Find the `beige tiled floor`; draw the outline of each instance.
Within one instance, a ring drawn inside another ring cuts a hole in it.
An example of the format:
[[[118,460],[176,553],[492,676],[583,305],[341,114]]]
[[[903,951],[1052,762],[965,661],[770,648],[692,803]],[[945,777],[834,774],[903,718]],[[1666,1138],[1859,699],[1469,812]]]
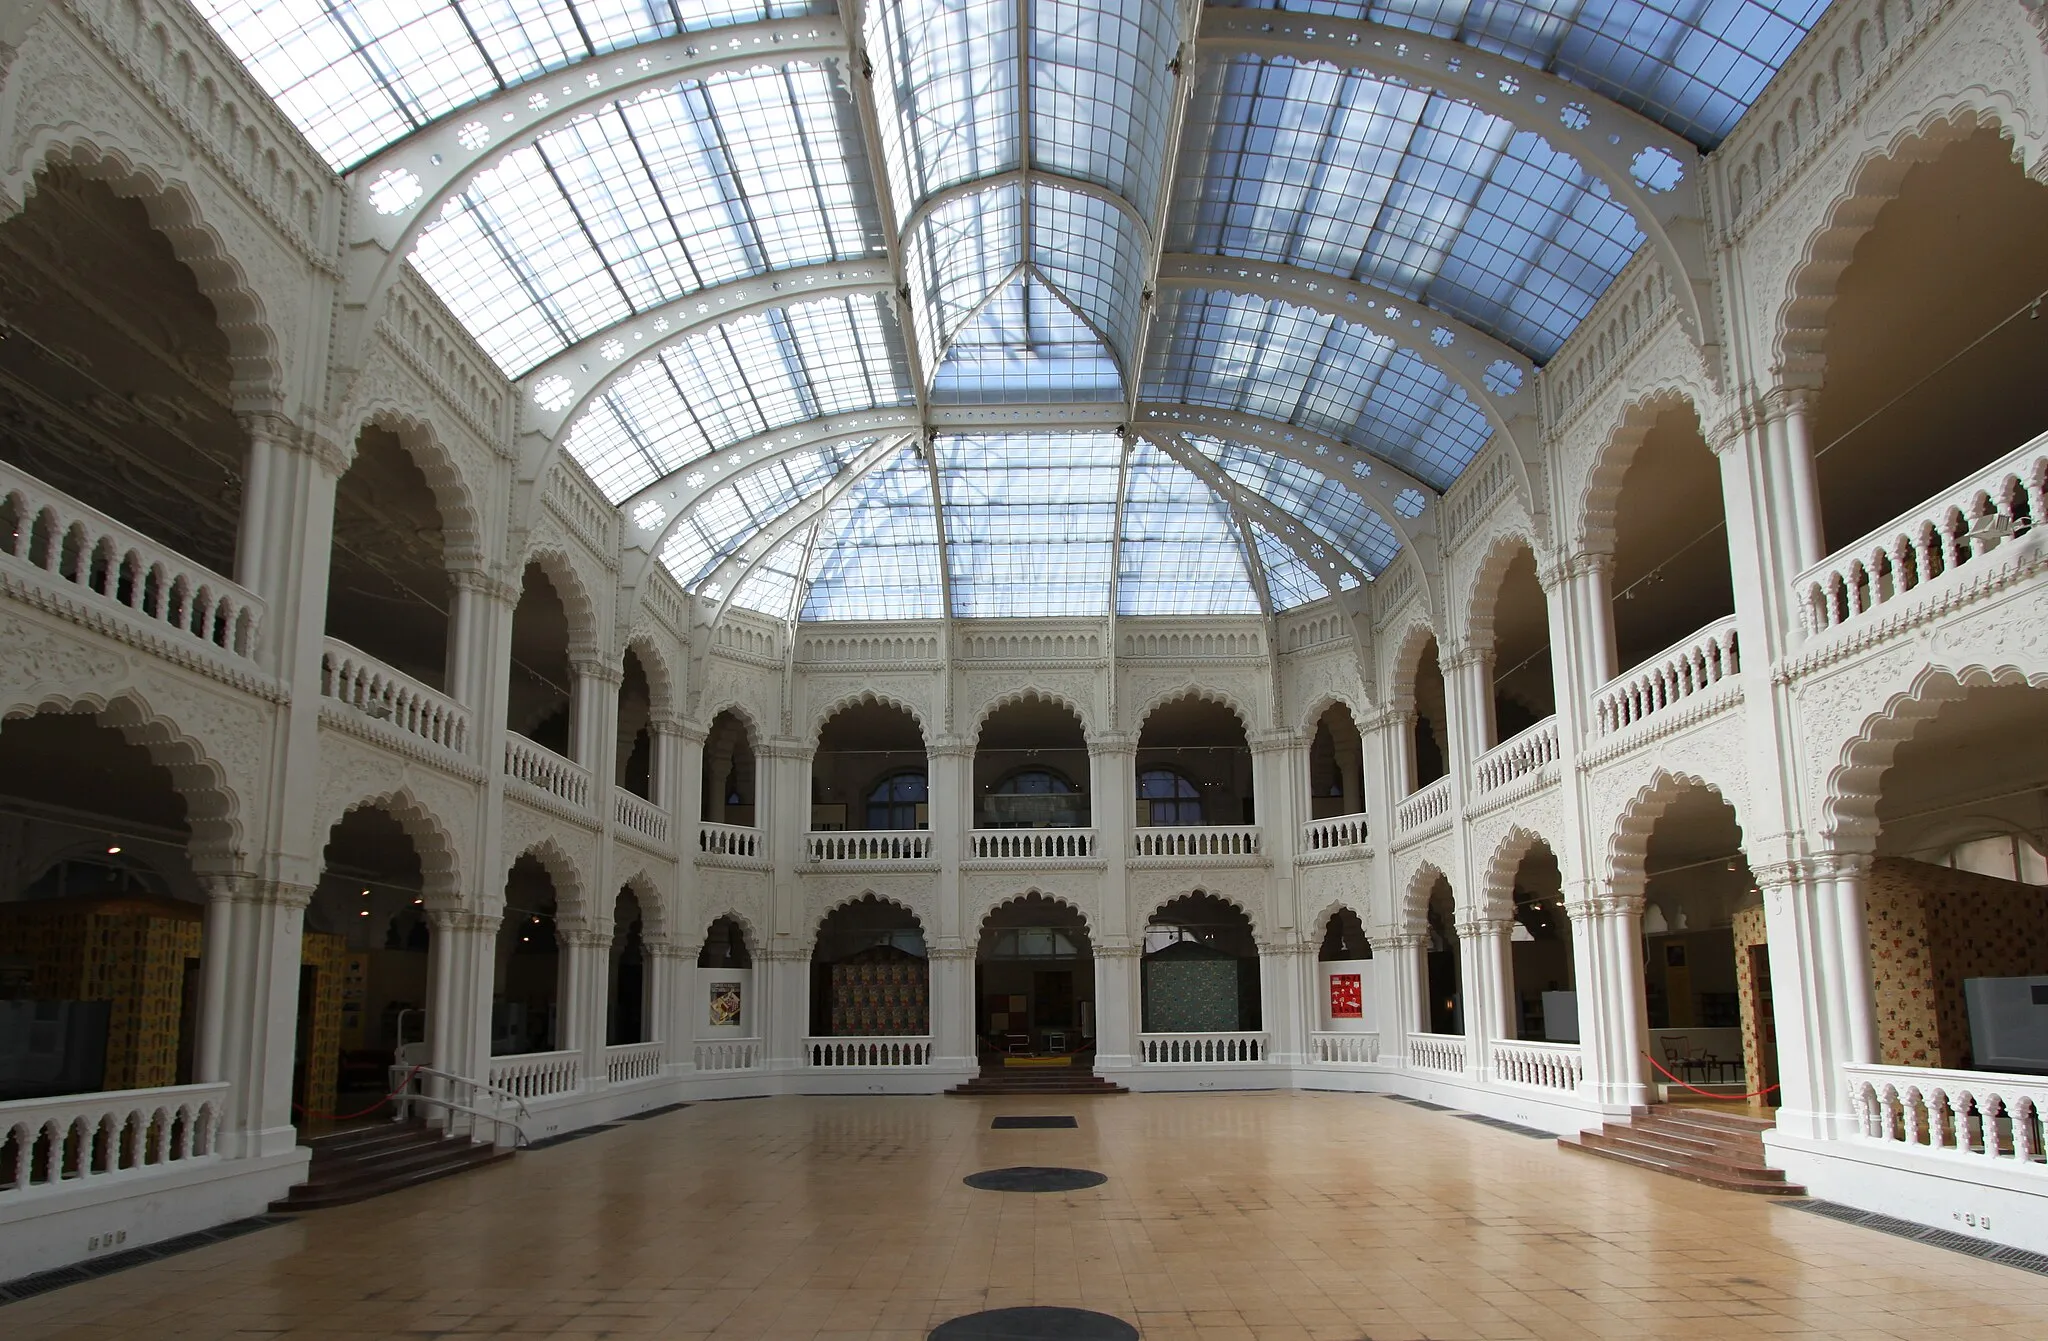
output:
[[[378,1201],[309,1215],[292,1223],[0,1309],[0,1337],[340,1337],[504,1334],[573,1337],[915,1338],[958,1313],[1025,1303],[1071,1304],[1121,1315],[1157,1338],[1859,1337],[2048,1337],[2048,1279],[1734,1195],[1556,1150],[1553,1145],[1370,1096],[1278,1095],[1121,1096],[1035,1103],[949,1099],[773,1099],[699,1105]],[[1064,1196],[976,1192],[959,1181],[977,1168],[1068,1163],[1108,1172],[1108,1185]],[[1077,1112],[1079,1131],[990,1131],[997,1112]]]

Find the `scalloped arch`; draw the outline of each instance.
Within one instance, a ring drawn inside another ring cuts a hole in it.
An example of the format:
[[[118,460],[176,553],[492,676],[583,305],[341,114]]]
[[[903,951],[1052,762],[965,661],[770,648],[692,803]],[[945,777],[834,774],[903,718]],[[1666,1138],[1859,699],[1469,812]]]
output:
[[[1392,707],[1412,711],[1414,707],[1416,682],[1425,645],[1431,641],[1437,644],[1441,658],[1443,644],[1433,623],[1425,614],[1411,615],[1394,644],[1390,667],[1388,704]]]
[[[1091,717],[1085,708],[1069,696],[1059,691],[1035,685],[1026,684],[1003,691],[983,703],[975,719],[974,738],[977,742],[990,717],[1002,709],[1031,700],[1044,702],[1065,709],[1077,719],[1081,727],[1085,743],[1092,744],[1093,736]]]
[[[1822,210],[1820,226],[1807,238],[1784,283],[1779,310],[1772,322],[1774,358],[1785,368],[1818,379],[1825,375],[1824,341],[1828,332],[1827,319],[1838,293],[1839,282],[1862,238],[1876,225],[1885,205],[1897,197],[1907,172],[1916,164],[1934,159],[1950,145],[1989,125],[2013,145],[2013,158],[2024,166],[2024,149],[2016,130],[2025,117],[2004,98],[1980,88],[1958,92],[1908,126],[1899,127],[1885,144],[1869,149],[1844,175],[1840,187]],[[2032,176],[2039,173],[2044,163],[2036,162]]]
[[[1095,935],[1090,916],[1077,900],[1051,891],[1035,884],[1017,892],[991,894],[985,903],[970,911],[974,913],[971,924],[975,929],[976,945],[987,934],[990,919],[1003,908],[1035,897],[1068,909],[1081,919],[1083,928],[1092,943]]]
[[[931,741],[931,729],[920,709],[908,700],[886,692],[870,688],[852,692],[842,696],[813,716],[809,730],[808,741],[813,751],[817,749],[823,728],[835,717],[847,709],[865,704],[873,704],[900,709],[910,715],[917,726],[924,747],[928,752]]]
[[[478,567],[484,562],[483,528],[480,511],[458,462],[434,430],[431,420],[412,409],[380,396],[365,406],[353,420],[358,429],[342,450],[352,467],[363,427],[376,427],[391,431],[425,478],[440,514],[445,538],[443,560],[445,568]]]
[[[428,908],[455,908],[463,905],[459,847],[447,824],[407,786],[401,786],[386,792],[358,797],[345,803],[335,813],[318,817],[314,837],[323,850],[329,835],[350,814],[363,809],[379,809],[396,821],[412,843],[421,865],[422,895]]]
[[[1730,790],[1700,775],[1669,771],[1660,767],[1629,799],[1613,825],[1613,833],[1608,844],[1608,885],[1614,893],[1632,897],[1640,895],[1647,881],[1645,866],[1647,844],[1659,817],[1687,790],[1704,790],[1726,804],[1735,816],[1739,834],[1747,832],[1740,809],[1730,797]]]
[[[1368,713],[1339,690],[1326,689],[1311,699],[1298,721],[1298,729],[1311,741],[1321,718],[1331,707],[1343,707],[1351,718],[1354,728],[1362,731],[1361,722]]]
[[[1365,912],[1349,897],[1330,900],[1310,917],[1303,929],[1305,942],[1313,949],[1318,949],[1328,934],[1330,921],[1340,911],[1348,911],[1357,917],[1365,933],[1368,946],[1372,945],[1372,930],[1370,921]]]
[[[1539,847],[1556,856],[1557,846],[1537,831],[1518,824],[1511,827],[1496,845],[1488,861],[1481,883],[1481,893],[1486,913],[1497,919],[1509,917],[1513,912],[1514,879],[1522,863]]]
[[[822,907],[812,919],[808,932],[808,944],[814,954],[818,935],[827,920],[837,912],[869,899],[902,910],[915,922],[920,932],[928,937],[933,934],[923,914],[908,901],[870,888],[834,899]]]
[[[246,854],[238,799],[222,768],[198,738],[186,734],[173,720],[152,710],[139,691],[126,688],[105,696],[44,694],[33,700],[8,701],[0,712],[0,728],[7,721],[49,713],[90,715],[98,724],[118,729],[128,742],[148,750],[151,760],[168,771],[173,789],[184,802],[190,836],[185,847],[195,873],[203,875],[240,874]]]
[[[45,129],[34,137],[11,178],[24,185],[19,198],[25,203],[39,171],[52,166],[68,167],[143,205],[152,227],[168,240],[175,258],[192,271],[201,293],[213,304],[218,325],[228,341],[232,388],[239,410],[280,410],[285,404],[285,381],[280,350],[285,345],[269,321],[260,295],[218,231],[206,221],[190,186],[131,148],[114,143],[110,133],[73,124]],[[12,216],[8,191],[0,190],[0,220]]]
[[[1664,415],[1681,408],[1689,412],[1703,439],[1706,435],[1698,398],[1692,388],[1669,385],[1646,390],[1625,403],[1616,415],[1578,493],[1576,547],[1579,552],[1612,553],[1615,541],[1616,508],[1625,476],[1648,433]]]
[[[1864,719],[1856,734],[1842,746],[1838,762],[1828,773],[1821,808],[1823,840],[1831,850],[1865,853],[1873,851],[1881,829],[1875,816],[1884,774],[1890,767],[1898,748],[1943,707],[1977,688],[2022,686],[2048,690],[2048,672],[2030,674],[2010,664],[1992,667],[1972,663],[1957,669],[1934,666],[1921,667],[1904,692],[1893,694],[1878,710]]]
[[[669,928],[668,908],[660,884],[646,867],[640,866],[622,881],[613,898],[613,907],[615,911],[618,896],[629,890],[633,893],[640,909],[644,937],[650,941],[666,939]]]
[[[716,707],[703,717],[703,724],[707,732],[714,726],[720,716],[729,713],[741,723],[750,747],[758,752],[763,737],[759,718],[738,697],[728,697],[717,701]]]
[[[569,855],[551,835],[529,845],[507,863],[503,878],[509,880],[512,867],[526,857],[533,857],[546,871],[553,885],[556,899],[556,925],[566,928],[587,928],[596,921],[582,873]]]
[[[703,920],[698,930],[698,944],[700,948],[711,927],[723,919],[729,919],[740,928],[744,942],[750,953],[759,953],[764,939],[755,923],[735,906],[727,906]]]
[[[682,698],[669,657],[663,652],[654,630],[649,625],[636,628],[625,641],[624,646],[639,658],[648,679],[651,711],[656,721],[674,721],[680,710]]]
[[[563,547],[550,543],[542,543],[529,547],[518,568],[522,574],[529,565],[539,565],[554,587],[565,608],[569,624],[569,653],[572,658],[595,656],[598,645],[599,617],[592,596],[572,557]]]
[[[1151,920],[1168,904],[1178,899],[1198,895],[1213,898],[1231,907],[1244,917],[1256,942],[1264,939],[1261,918],[1245,899],[1227,891],[1204,884],[1174,889],[1151,899],[1143,914],[1140,931],[1151,924]]]
[[[1494,644],[1494,622],[1501,589],[1508,569],[1518,552],[1526,551],[1534,562],[1540,552],[1531,532],[1518,525],[1499,530],[1494,534],[1467,587],[1464,611],[1464,645],[1477,649],[1491,649]]]
[[[1411,932],[1419,934],[1426,931],[1428,902],[1435,887],[1440,881],[1450,887],[1451,882],[1448,874],[1434,861],[1426,859],[1420,862],[1405,884],[1398,909],[1401,925]],[[1451,886],[1455,908],[1457,899],[1455,886]]]
[[[1141,735],[1150,716],[1160,708],[1187,698],[1195,698],[1222,706],[1235,715],[1248,741],[1256,730],[1253,713],[1227,690],[1190,680],[1155,692],[1133,719],[1133,733]]]

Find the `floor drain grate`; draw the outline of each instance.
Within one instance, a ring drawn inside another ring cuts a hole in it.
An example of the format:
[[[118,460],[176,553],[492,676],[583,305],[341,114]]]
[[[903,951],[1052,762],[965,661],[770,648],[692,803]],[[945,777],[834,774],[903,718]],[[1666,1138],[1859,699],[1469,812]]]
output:
[[[1816,1199],[1778,1203],[1797,1210],[2009,1266],[2048,1277],[2048,1255],[2024,1249],[2002,1245],[1955,1231],[1927,1226],[1890,1216]]]
[[[1460,1113],[1455,1115],[1462,1119],[1503,1131],[1531,1138],[1546,1140],[1556,1139],[1553,1133],[1506,1120],[1478,1114]]]
[[[674,1103],[622,1117],[619,1121],[642,1121],[682,1110],[690,1106],[684,1103]]]
[[[991,1129],[1065,1129],[1078,1127],[1077,1119],[1071,1116],[1013,1115],[995,1117],[991,1123]]]
[[[619,1123],[606,1123],[591,1126],[533,1141],[523,1148],[529,1151],[537,1151],[556,1146],[602,1132],[615,1129]]]

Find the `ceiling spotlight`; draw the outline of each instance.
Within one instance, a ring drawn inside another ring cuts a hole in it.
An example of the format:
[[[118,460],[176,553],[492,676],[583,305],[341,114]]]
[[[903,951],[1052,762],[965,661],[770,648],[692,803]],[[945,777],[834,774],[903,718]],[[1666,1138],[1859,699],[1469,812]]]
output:
[[[423,906],[423,898],[415,898],[412,902],[414,906]]]
[[[359,916],[364,917],[370,916],[370,910],[364,909],[359,912]]]
[[[107,855],[117,855],[121,853],[123,849],[120,845],[111,845],[106,848]]]
[[[361,891],[361,897],[369,897],[371,892],[367,887]]]

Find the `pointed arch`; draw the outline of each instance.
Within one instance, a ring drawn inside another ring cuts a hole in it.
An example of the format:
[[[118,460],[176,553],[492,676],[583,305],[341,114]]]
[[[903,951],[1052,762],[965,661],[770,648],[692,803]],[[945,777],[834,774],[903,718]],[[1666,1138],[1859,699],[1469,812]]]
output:
[[[1436,862],[1426,859],[1419,864],[1406,883],[1397,909],[1398,925],[1408,932],[1416,934],[1426,933],[1429,901],[1438,882],[1451,887],[1455,907],[1456,891],[1447,874]]]
[[[1215,704],[1229,710],[1237,719],[1248,742],[1257,730],[1253,714],[1246,705],[1228,690],[1187,680],[1178,685],[1155,691],[1133,718],[1133,732],[1140,736],[1151,715],[1159,709],[1181,700],[1191,698]]]
[[[375,427],[390,431],[426,480],[442,522],[444,541],[443,565],[450,570],[482,566],[485,551],[482,512],[458,462],[428,420],[412,410],[380,397],[367,404],[355,419],[356,429],[341,448],[346,465],[353,465],[362,428]]]
[[[1003,691],[981,705],[976,721],[973,737],[978,741],[990,718],[1003,709],[1034,700],[1065,709],[1074,716],[1080,725],[1085,743],[1092,743],[1093,734],[1090,715],[1084,707],[1072,697],[1059,691],[1029,684]]]
[[[644,938],[650,943],[665,941],[669,931],[669,922],[667,902],[659,884],[645,866],[637,868],[623,881],[614,897],[614,908],[618,894],[629,890],[633,892],[640,909]]]
[[[1467,590],[1464,608],[1464,646],[1477,649],[1492,649],[1495,643],[1494,624],[1500,592],[1510,566],[1519,552],[1526,551],[1534,561],[1539,552],[1533,534],[1519,526],[1513,526],[1496,533],[1476,568]]]
[[[1680,408],[1690,413],[1704,440],[1707,435],[1698,400],[1690,388],[1666,386],[1645,391],[1622,406],[1592,464],[1579,495],[1576,547],[1580,552],[1613,553],[1616,533],[1616,509],[1624,477],[1649,432],[1664,415]]]
[[[285,380],[281,352],[284,342],[275,331],[256,288],[218,230],[206,221],[193,190],[135,151],[114,143],[111,135],[100,129],[90,130],[74,124],[46,129],[35,137],[12,176],[26,186],[18,195],[0,188],[0,218],[13,216],[34,188],[34,176],[46,167],[64,167],[107,185],[118,196],[139,201],[152,227],[166,238],[176,259],[193,273],[201,293],[213,304],[217,322],[227,341],[232,390],[239,410],[279,411],[285,407]]]
[[[1730,789],[1700,775],[1659,769],[1632,795],[1613,824],[1608,846],[1607,884],[1614,895],[1639,898],[1647,882],[1646,862],[1648,841],[1660,816],[1687,790],[1704,790],[1728,806],[1735,818],[1739,833],[1748,832],[1740,810],[1732,798]]]
[[[911,701],[885,691],[869,688],[848,693],[833,701],[820,712],[813,716],[808,737],[809,743],[814,752],[818,747],[823,729],[834,717],[851,708],[867,704],[899,709],[910,715],[918,729],[923,749],[930,750],[932,732],[924,713]]]
[[[1240,896],[1211,885],[1204,884],[1181,888],[1168,886],[1168,892],[1153,896],[1147,902],[1139,927],[1141,932],[1164,907],[1179,899],[1197,896],[1211,898],[1230,907],[1244,917],[1255,941],[1263,941],[1263,925],[1259,914],[1247,900]]]
[[[1349,695],[1335,689],[1325,689],[1308,700],[1306,708],[1296,717],[1296,728],[1308,739],[1313,739],[1314,733],[1322,717],[1333,707],[1343,707],[1351,718],[1354,728],[1363,729],[1363,722],[1369,714],[1368,708],[1352,701]]]
[[[1486,865],[1480,888],[1481,910],[1488,919],[1502,920],[1512,916],[1514,909],[1514,882],[1521,865],[1536,848],[1541,847],[1555,857],[1558,847],[1536,831],[1518,824],[1511,827],[1496,845]]]
[[[1393,707],[1413,710],[1417,680],[1424,650],[1432,642],[1436,643],[1440,659],[1442,655],[1442,642],[1433,623],[1423,614],[1412,615],[1392,645],[1394,649],[1390,664],[1388,704]]]
[[[808,929],[808,943],[814,953],[819,934],[828,920],[836,913],[868,900],[899,909],[912,919],[921,934],[928,936],[932,934],[924,916],[908,900],[871,888],[864,888],[828,901],[815,912]]]
[[[991,893],[973,909],[974,942],[977,946],[990,928],[989,923],[1001,909],[1035,897],[1071,911],[1081,921],[1082,929],[1092,944],[1095,934],[1090,915],[1075,899],[1052,891],[1038,885],[1032,885],[1021,891]]]
[[[338,809],[316,816],[313,850],[322,850],[336,827],[351,814],[361,810],[380,810],[396,822],[411,842],[420,863],[423,898],[428,909],[451,909],[463,906],[459,844],[448,824],[408,786],[402,785],[389,791],[346,800]]]
[[[555,919],[558,926],[566,928],[587,928],[597,921],[583,877],[574,860],[551,835],[529,845],[507,863],[501,876],[501,882],[509,880],[511,870],[522,858],[531,857],[543,867],[553,884],[556,901]]]
[[[682,697],[673,665],[661,646],[652,628],[643,626],[635,629],[625,642],[625,649],[633,652],[639,660],[648,680],[651,714],[656,721],[669,722],[676,720],[681,710]]]
[[[729,920],[739,927],[749,955],[758,955],[762,950],[765,938],[754,922],[735,905],[726,905],[722,910],[703,920],[697,928],[696,945],[700,951],[711,928],[722,920]]]
[[[760,721],[752,711],[736,697],[728,697],[716,701],[715,706],[701,718],[704,729],[708,732],[721,715],[729,713],[741,724],[749,746],[758,753],[763,739],[763,732]]]
[[[548,578],[564,607],[569,623],[569,654],[572,660],[595,655],[598,646],[599,614],[590,590],[584,582],[573,559],[565,549],[553,544],[542,544],[529,548],[520,565],[521,574],[530,565],[538,565]]]

